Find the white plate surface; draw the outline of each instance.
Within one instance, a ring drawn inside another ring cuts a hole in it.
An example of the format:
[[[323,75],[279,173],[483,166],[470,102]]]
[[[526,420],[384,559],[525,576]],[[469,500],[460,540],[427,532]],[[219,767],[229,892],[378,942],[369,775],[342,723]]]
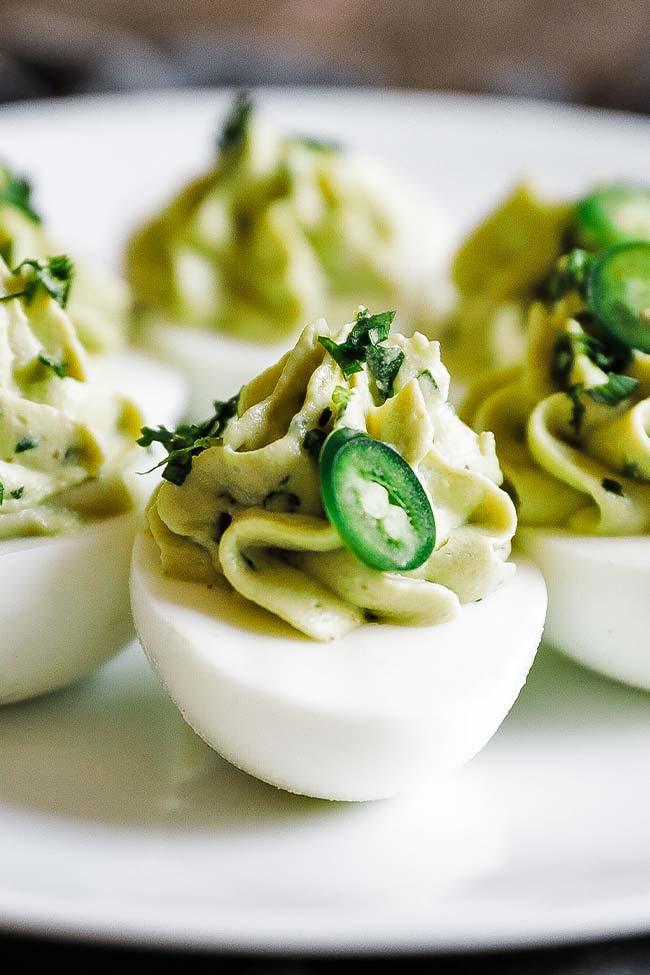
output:
[[[602,680],[550,653],[541,653],[522,696],[497,736],[455,782],[394,801],[355,806],[324,803],[285,795],[228,766],[187,731],[135,646],[80,687],[36,702],[0,710],[0,922],[6,927],[167,944],[271,950],[445,949],[552,942],[650,929],[650,775],[650,696]],[[528,173],[548,192],[573,193],[605,177],[648,179],[650,124],[644,120],[511,101],[384,93],[272,93],[262,99],[281,124],[299,131],[338,137],[381,154],[438,192],[461,230],[517,177]],[[203,93],[70,100],[0,111],[0,155],[35,178],[41,207],[69,247],[116,263],[127,229],[208,158],[225,96]]]

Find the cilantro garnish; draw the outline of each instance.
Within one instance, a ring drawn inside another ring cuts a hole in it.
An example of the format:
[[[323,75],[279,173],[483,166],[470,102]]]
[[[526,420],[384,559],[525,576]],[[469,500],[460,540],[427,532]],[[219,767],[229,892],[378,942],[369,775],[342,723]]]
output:
[[[236,415],[239,394],[226,401],[214,401],[214,413],[211,417],[199,424],[182,424],[172,431],[161,425],[157,429],[144,426],[137,443],[145,448],[156,442],[160,443],[168,450],[168,455],[151,470],[165,466],[161,477],[179,486],[183,484],[191,470],[193,458],[209,447],[219,444],[224,430],[229,420]]]
[[[12,274],[16,276],[22,275],[26,278],[23,290],[6,295],[0,297],[0,301],[7,301],[22,297],[29,303],[34,297],[39,287],[43,288],[61,307],[65,308],[67,303],[74,270],[72,261],[65,255],[59,255],[46,260],[26,259],[13,270]],[[30,269],[24,272],[24,268]]]
[[[0,188],[0,204],[5,203],[9,204],[19,210],[33,222],[39,224],[41,223],[41,218],[37,212],[33,209],[31,202],[31,185],[26,179],[15,176],[6,168],[2,166],[2,171],[5,178],[5,183]]]
[[[318,461],[322,447],[327,435],[323,429],[314,428],[314,429],[307,431],[303,440],[303,448],[311,457],[314,461]]]
[[[60,378],[64,378],[66,373],[66,364],[60,360],[58,360],[49,354],[46,350],[42,350],[37,357],[39,362],[45,366],[51,368],[54,373]]]
[[[332,404],[337,408],[337,418],[341,417],[345,411],[352,397],[352,391],[342,386],[337,385],[334,389],[332,395]]]
[[[558,336],[554,346],[551,367],[551,377],[562,388],[567,381],[577,354],[584,354],[600,369],[609,373],[617,373],[628,366],[631,359],[631,351],[616,340],[609,336],[602,340],[586,333],[563,333]]]
[[[10,491],[10,495],[12,499],[19,500],[22,498],[24,491],[24,485],[16,488]]]
[[[431,384],[436,391],[440,390],[439,389],[439,385],[433,375],[429,369],[426,369],[418,374],[418,380],[423,379],[427,379]]]
[[[581,396],[584,390],[584,385],[580,383],[569,386],[566,392],[572,404],[572,413],[569,422],[577,434],[579,433],[584,415],[586,409],[582,401]]]
[[[616,495],[620,496],[624,495],[623,487],[619,482],[613,479],[605,477],[601,482],[603,488],[607,491]]]
[[[40,442],[40,438],[28,435],[24,435],[17,441],[15,448],[15,453],[21,453],[32,449],[38,446]]]
[[[542,286],[542,291],[547,300],[556,301],[572,291],[576,291],[586,298],[587,283],[589,272],[595,258],[593,254],[581,249],[574,249],[560,258],[556,266]]]
[[[371,316],[367,308],[361,308],[355,317],[355,323],[344,342],[336,343],[328,337],[320,336],[319,341],[333,357],[341,369],[346,380],[355,373],[361,371],[365,362],[374,378],[379,392],[387,399],[393,395],[393,383],[404,359],[404,352],[396,347],[384,347],[379,344],[387,339],[395,315],[395,311],[388,311]]]
[[[243,140],[254,109],[253,102],[248,92],[242,91],[237,94],[232,108],[224,123],[218,142],[218,147],[222,153],[229,153],[238,148]]]
[[[621,401],[629,397],[637,388],[639,384],[638,380],[629,376],[610,373],[606,383],[586,389],[585,392],[594,402],[610,406],[618,405]]]

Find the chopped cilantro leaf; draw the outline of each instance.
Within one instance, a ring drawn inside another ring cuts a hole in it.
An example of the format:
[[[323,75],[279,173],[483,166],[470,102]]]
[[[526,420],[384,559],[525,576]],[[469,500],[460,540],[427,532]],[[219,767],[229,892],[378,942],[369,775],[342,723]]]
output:
[[[547,300],[555,301],[572,291],[576,291],[584,297],[586,296],[588,274],[595,256],[582,249],[574,249],[562,256],[542,287],[542,293]]]
[[[0,188],[0,204],[7,203],[19,210],[33,222],[38,224],[41,223],[41,218],[34,210],[31,203],[31,185],[26,179],[12,175],[7,168],[2,167],[2,172],[5,178],[5,182]]]
[[[427,379],[431,384],[435,390],[439,390],[439,385],[433,375],[429,369],[426,369],[418,374],[418,380],[423,379]]]
[[[66,371],[66,366],[64,362],[56,359],[44,350],[42,350],[37,357],[39,362],[45,366],[51,368],[54,373],[60,378],[64,378]]]
[[[404,358],[404,353],[396,347],[385,348],[378,345],[388,338],[395,311],[388,311],[371,316],[367,308],[361,308],[355,318],[355,323],[344,342],[338,343],[324,336],[319,337],[319,341],[333,357],[339,366],[346,380],[353,374],[361,371],[366,361],[379,391],[386,399],[393,395],[393,383]]]
[[[607,477],[603,478],[601,483],[603,488],[607,491],[614,494],[620,496],[624,496],[623,488],[620,482],[616,480]]]
[[[562,389],[567,382],[577,354],[584,354],[599,368],[608,373],[617,373],[629,364],[631,356],[630,350],[624,347],[612,337],[602,340],[586,333],[573,334],[563,333],[558,336],[554,346],[551,367],[551,377]]]
[[[155,442],[161,443],[168,452],[168,456],[153,468],[164,467],[162,474],[163,478],[179,486],[183,484],[191,470],[193,458],[209,447],[220,444],[224,430],[229,420],[236,415],[239,394],[226,401],[215,401],[213,416],[198,424],[181,424],[173,432],[161,425],[156,429],[143,427],[137,443],[144,447],[149,447]]]
[[[576,434],[579,434],[585,411],[585,407],[581,398],[584,388],[582,382],[569,386],[566,392],[572,404],[572,414],[569,422],[571,427],[575,430]]]
[[[324,442],[327,436],[324,430],[316,428],[306,432],[303,442],[303,447],[313,460],[317,462]]]
[[[24,486],[20,486],[10,491],[10,495],[12,499],[19,500],[22,498],[24,491]]]
[[[345,411],[352,397],[352,391],[343,386],[337,385],[334,389],[332,395],[332,404],[337,408],[337,418],[341,417]]]
[[[15,451],[17,453],[21,453],[32,449],[38,446],[40,442],[40,438],[27,435],[23,435],[16,444]]]
[[[394,395],[393,383],[405,358],[404,352],[396,346],[377,346],[368,354],[367,361],[368,367],[374,378],[378,390],[386,399]]]
[[[253,102],[248,92],[242,91],[237,94],[232,108],[224,123],[217,147],[224,153],[230,153],[240,147],[245,136],[254,108]]]
[[[6,295],[0,297],[0,301],[7,301],[22,297],[29,303],[36,294],[39,287],[43,288],[61,307],[65,309],[67,303],[74,270],[72,261],[65,255],[59,255],[43,261],[34,259],[26,259],[13,270],[12,274],[16,276],[23,276],[25,280],[23,290]]]
[[[585,392],[594,402],[610,406],[618,405],[621,401],[629,397],[637,388],[639,384],[638,380],[628,376],[610,373],[606,383],[586,389]]]

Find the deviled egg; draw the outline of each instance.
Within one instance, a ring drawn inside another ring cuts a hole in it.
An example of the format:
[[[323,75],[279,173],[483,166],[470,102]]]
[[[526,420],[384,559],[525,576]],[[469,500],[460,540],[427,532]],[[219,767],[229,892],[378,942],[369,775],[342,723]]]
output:
[[[224,125],[214,166],[185,187],[133,237],[126,252],[126,274],[134,295],[135,330],[143,345],[185,371],[192,381],[191,416],[205,416],[215,396],[223,398],[236,392],[250,377],[275,361],[293,344],[304,322],[323,314],[341,322],[362,293],[373,303],[400,307],[403,332],[431,318],[448,238],[447,221],[424,190],[416,190],[377,163],[335,143],[276,132],[254,108],[248,97],[240,95]]]
[[[176,423],[184,411],[187,395],[187,383],[177,371],[159,362],[151,355],[127,346],[130,299],[127,285],[118,276],[75,257],[72,283],[66,296],[66,309],[82,345],[89,354],[85,367],[90,380],[115,389],[136,402],[147,420],[159,419],[166,423]],[[6,166],[0,166],[0,256],[10,269],[20,269],[23,262],[36,259],[47,262],[59,250],[52,242],[32,199],[32,191],[29,181],[15,174]]]
[[[474,434],[447,403],[449,378],[437,346],[422,335],[388,335],[394,313],[373,315],[361,307],[354,322],[332,333],[323,319],[304,329],[295,347],[198,426],[145,432],[145,440],[160,440],[169,450],[163,482],[148,505],[148,526],[135,543],[131,580],[133,618],[144,649],[185,718],[198,734],[232,763],[262,779],[290,791],[331,799],[362,800],[389,796],[463,764],[487,742],[506,715],[525,680],[541,635],[546,602],[542,575],[530,564],[507,561],[517,518],[510,497],[502,488],[492,433]]]
[[[625,240],[595,254],[575,249],[561,259],[545,285],[546,300],[531,305],[526,326],[528,348],[524,365],[485,376],[470,394],[462,414],[477,430],[490,428],[496,435],[501,466],[518,504],[518,546],[542,567],[550,599],[544,637],[554,646],[608,675],[650,690],[649,610],[647,595],[650,590],[650,404],[650,242]]]
[[[62,687],[86,674],[122,647],[129,635],[128,572],[130,550],[144,499],[135,471],[141,460],[135,443],[142,421],[138,408],[118,394],[86,382],[86,353],[63,306],[70,282],[70,265],[64,257],[48,261],[28,260],[14,273],[0,260],[0,562],[4,589],[0,605],[0,703],[14,702]]]
[[[519,185],[476,227],[459,248],[452,263],[452,278],[456,293],[455,306],[446,319],[445,350],[453,372],[464,383],[472,382],[487,369],[520,365],[526,354],[526,330],[530,306],[536,299],[551,297],[547,287],[559,278],[552,274],[560,258],[575,248],[594,253],[613,244],[640,238],[650,239],[650,189],[623,184],[608,184],[597,188],[577,201],[549,201],[543,199],[526,183]]]

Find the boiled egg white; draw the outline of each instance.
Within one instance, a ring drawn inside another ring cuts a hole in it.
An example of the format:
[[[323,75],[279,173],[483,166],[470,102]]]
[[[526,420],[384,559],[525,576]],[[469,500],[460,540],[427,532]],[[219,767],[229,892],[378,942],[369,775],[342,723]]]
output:
[[[145,423],[150,426],[164,425],[173,428],[186,413],[190,393],[188,381],[180,370],[157,360],[153,355],[133,348],[113,353],[89,356],[87,363],[88,378],[91,383],[108,387],[122,394],[139,408]]]
[[[335,800],[369,800],[391,796],[448,772],[468,761],[493,735],[511,707],[525,681],[541,637],[546,604],[545,588],[540,572],[524,559],[508,581],[480,602],[465,605],[455,620],[427,628],[368,624],[331,643],[316,643],[226,588],[179,581],[162,575],[158,548],[150,535],[140,532],[134,548],[131,579],[132,608],[138,636],[152,664],[189,725],[228,761],[258,778],[292,792]]]
[[[0,704],[16,702],[62,688],[89,674],[125,646],[133,634],[128,591],[128,581],[131,550],[145,502],[160,475],[155,470],[145,476],[130,478],[136,496],[134,511],[89,522],[70,532],[58,535],[0,540],[0,570],[3,582],[0,609]],[[146,422],[175,426],[185,410],[186,382],[175,371],[141,354],[122,353],[90,363],[90,381],[116,389],[137,403]],[[152,467],[165,453],[142,453],[133,462],[138,471]]]
[[[0,540],[0,567],[2,574],[2,598],[0,602],[0,704],[15,702],[66,686],[89,673],[121,649],[131,636],[131,625],[128,598],[128,568],[134,533],[142,516],[138,510],[92,523],[65,535]]]
[[[519,528],[515,539],[518,549],[534,560],[544,574],[548,591],[548,610],[544,633],[545,642],[580,662],[610,677],[650,691],[650,540],[646,537],[605,537],[587,536],[533,528]]]

